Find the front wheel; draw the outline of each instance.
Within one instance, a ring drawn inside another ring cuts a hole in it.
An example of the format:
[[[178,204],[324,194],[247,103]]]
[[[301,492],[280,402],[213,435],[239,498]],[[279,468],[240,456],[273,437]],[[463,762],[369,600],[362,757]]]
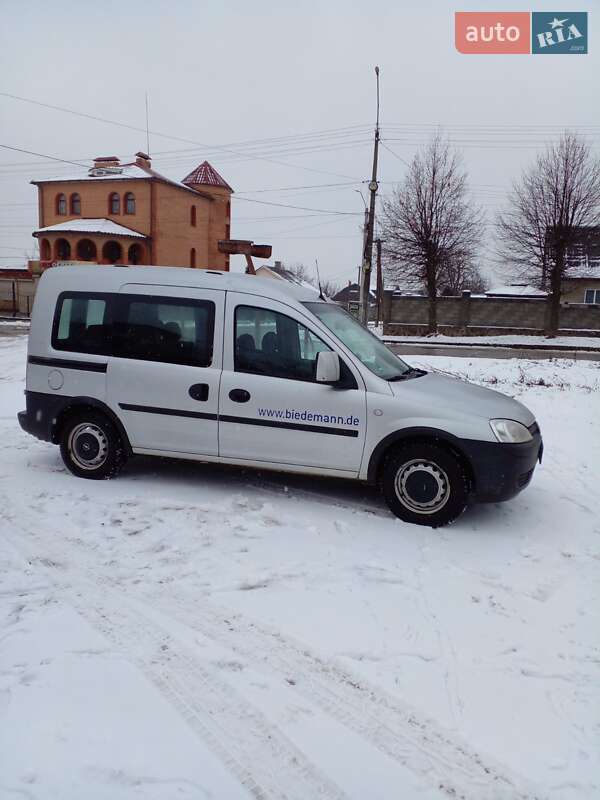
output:
[[[107,479],[117,475],[125,462],[126,456],[121,438],[114,424],[102,413],[91,410],[75,414],[69,418],[63,427],[60,442],[61,455],[66,466],[75,476],[92,479]]]
[[[387,459],[384,465],[381,480],[381,487],[387,503],[393,513],[402,520],[435,528],[450,523],[460,515],[466,507],[469,489],[468,480],[460,460],[450,452],[435,444],[423,443],[413,443],[398,448]]]

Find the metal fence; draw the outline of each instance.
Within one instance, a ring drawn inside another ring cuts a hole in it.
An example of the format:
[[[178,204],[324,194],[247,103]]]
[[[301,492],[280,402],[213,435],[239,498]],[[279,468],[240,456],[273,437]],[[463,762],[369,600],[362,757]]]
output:
[[[0,278],[0,313],[16,317],[21,315],[29,318],[37,285],[37,278]]]

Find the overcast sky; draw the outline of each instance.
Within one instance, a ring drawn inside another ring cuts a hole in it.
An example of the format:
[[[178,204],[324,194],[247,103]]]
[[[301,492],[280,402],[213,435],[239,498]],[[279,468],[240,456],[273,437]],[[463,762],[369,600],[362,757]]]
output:
[[[273,257],[288,263],[303,262],[312,269],[317,258],[323,275],[340,283],[355,278],[361,255],[362,198],[371,172],[372,132],[375,116],[375,64],[381,66],[381,147],[379,176],[384,194],[404,176],[405,164],[438,124],[463,152],[474,196],[492,220],[511,181],[561,127],[581,129],[600,152],[600,7],[589,0],[563,3],[559,13],[588,10],[589,14],[589,55],[464,56],[454,49],[454,10],[557,11],[557,3],[539,0],[533,5],[481,0],[454,5],[438,0],[371,3],[333,2],[201,2],[197,0],[80,2],[0,0],[0,91],[143,129],[137,131],[0,96],[0,143],[75,162],[113,153],[128,161],[138,149],[145,150],[145,91],[150,97],[150,148],[155,169],[179,180],[206,157],[235,190],[231,236],[273,245]],[[32,178],[71,172],[72,166],[0,148],[0,264],[18,264],[32,244],[31,232],[37,225],[37,190],[28,183]]]

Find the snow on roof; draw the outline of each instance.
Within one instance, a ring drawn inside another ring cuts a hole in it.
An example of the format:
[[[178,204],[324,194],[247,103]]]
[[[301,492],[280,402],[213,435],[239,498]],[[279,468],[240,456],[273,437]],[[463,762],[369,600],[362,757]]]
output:
[[[223,187],[233,192],[232,188],[212,166],[209,162],[205,160],[184,178],[182,182],[189,186],[200,184]]]
[[[564,277],[566,280],[571,279],[600,279],[600,260],[595,259],[593,260],[570,266],[566,270]]]
[[[31,183],[38,184],[58,182],[132,180],[150,180],[154,179],[177,187],[184,190],[209,199],[213,199],[210,195],[182,182],[164,176],[151,168],[135,163],[127,163],[110,166],[94,166],[90,168],[82,166],[80,172],[32,180]]]
[[[139,238],[148,238],[143,234],[105,218],[90,219],[86,218],[77,218],[38,229],[33,235],[36,236],[40,234],[58,232],[89,233],[97,233],[111,235],[125,236]]]
[[[124,179],[128,180],[137,179],[149,179],[151,176],[137,164],[125,164],[113,167],[106,167],[102,166],[89,168],[82,166],[80,171],[33,180],[32,183],[62,182],[79,181],[117,180]]]
[[[543,297],[547,296],[546,292],[530,285],[505,285],[488,290],[485,294],[488,296],[510,296]]]

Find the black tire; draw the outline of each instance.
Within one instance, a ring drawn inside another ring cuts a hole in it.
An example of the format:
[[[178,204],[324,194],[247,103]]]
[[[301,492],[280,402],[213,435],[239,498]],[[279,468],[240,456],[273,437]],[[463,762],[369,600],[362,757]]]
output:
[[[384,464],[381,477],[381,487],[387,503],[392,512],[404,521],[436,528],[448,524],[457,518],[466,507],[469,493],[469,482],[463,466],[458,458],[449,451],[433,443],[408,443],[393,451],[387,458]]]
[[[107,416],[94,410],[76,412],[68,418],[62,428],[60,440],[61,455],[66,466],[76,476],[89,479],[108,479],[117,476],[126,461],[126,453],[119,432]]]

